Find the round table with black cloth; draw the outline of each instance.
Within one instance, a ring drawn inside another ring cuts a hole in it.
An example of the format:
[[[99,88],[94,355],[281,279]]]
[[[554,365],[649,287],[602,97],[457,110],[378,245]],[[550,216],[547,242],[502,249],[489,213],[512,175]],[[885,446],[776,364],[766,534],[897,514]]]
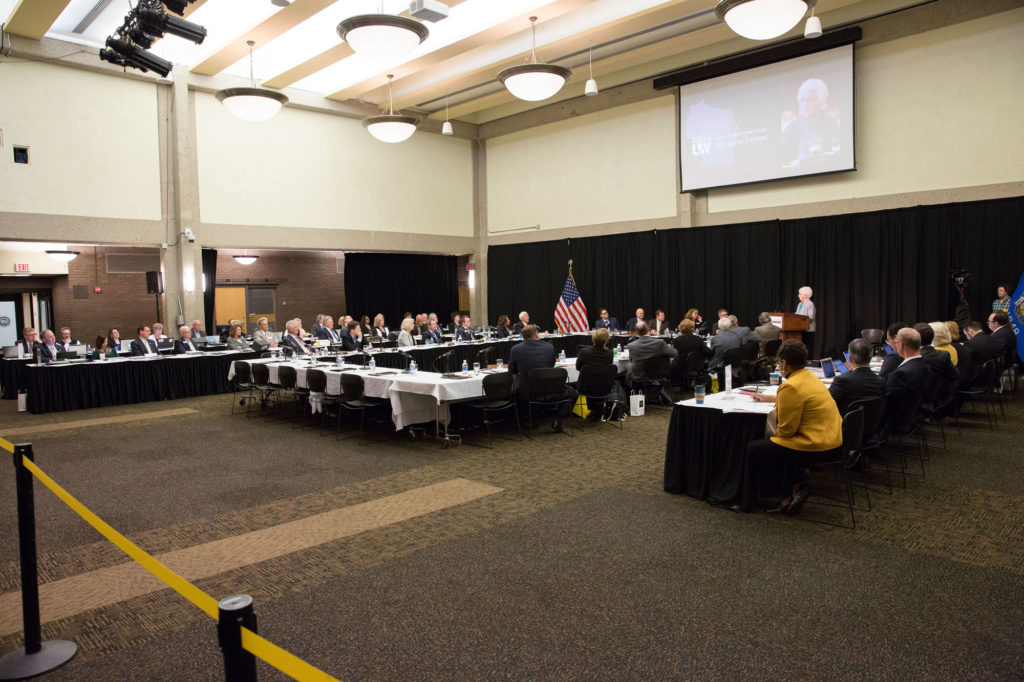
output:
[[[230,366],[234,361],[257,358],[258,352],[222,353],[211,352],[183,357],[170,357],[117,362],[82,362],[67,366],[26,366],[23,371],[28,392],[28,410],[33,413],[53,412],[190,397],[228,392],[232,389],[227,378]]]
[[[24,384],[24,368],[34,360],[30,358],[21,359],[5,358],[0,361],[0,384],[3,390],[2,399],[13,400],[17,398],[18,392],[27,388]]]
[[[747,459],[746,446],[748,442],[764,437],[767,415],[755,413],[724,413],[719,409],[675,405],[671,419],[667,438],[664,477],[664,491],[672,493],[689,495],[718,506],[737,506],[744,511],[751,511],[757,503],[756,483]]]

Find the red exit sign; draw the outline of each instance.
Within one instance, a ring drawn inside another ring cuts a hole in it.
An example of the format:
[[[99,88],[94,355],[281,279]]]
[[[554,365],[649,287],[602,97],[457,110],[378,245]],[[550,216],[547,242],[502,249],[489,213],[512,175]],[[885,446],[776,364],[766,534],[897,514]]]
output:
[[[26,263],[15,263],[15,272],[31,272],[30,264]]]

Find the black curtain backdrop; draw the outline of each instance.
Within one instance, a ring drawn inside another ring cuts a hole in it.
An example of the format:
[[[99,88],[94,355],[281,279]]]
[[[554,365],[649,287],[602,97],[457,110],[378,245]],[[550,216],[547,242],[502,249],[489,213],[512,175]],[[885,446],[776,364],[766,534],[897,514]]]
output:
[[[404,312],[436,312],[442,324],[449,320],[451,312],[458,309],[458,285],[457,256],[352,252],[345,254],[345,279],[346,312],[357,320],[363,315],[369,315],[372,321],[376,313],[383,313],[388,327],[393,331],[398,330]]]
[[[216,333],[215,294],[216,287],[217,249],[202,248],[202,276],[207,285],[204,294],[205,319],[203,328],[209,336]],[[185,323],[191,325],[190,320]],[[177,336],[176,329],[173,336]]]
[[[1010,199],[928,206],[815,218],[645,232],[536,243],[492,246],[488,250],[488,306],[492,324],[502,312],[513,317],[525,308],[542,328],[552,329],[554,309],[572,258],[577,285],[593,322],[600,307],[605,307],[624,324],[639,305],[652,317],[654,308],[663,308],[675,326],[689,307],[698,307],[706,321],[722,306],[738,316],[742,325],[753,327],[760,312],[795,312],[799,286],[813,287],[818,329],[813,357],[836,350],[867,328],[885,328],[889,323],[952,319],[960,295],[950,282],[950,270],[965,268],[971,273],[973,286],[967,296],[973,319],[986,320],[999,283],[1013,288],[1024,267],[1024,196]]]

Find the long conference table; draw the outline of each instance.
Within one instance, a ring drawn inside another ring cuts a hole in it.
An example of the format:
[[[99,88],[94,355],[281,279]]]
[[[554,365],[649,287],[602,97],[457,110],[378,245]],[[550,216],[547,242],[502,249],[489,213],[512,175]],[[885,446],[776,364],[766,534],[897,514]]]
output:
[[[38,366],[30,360],[5,359],[1,361],[4,399],[15,399],[19,392],[27,392],[27,409],[34,414],[209,395],[230,391],[229,370],[235,360],[256,358],[258,353],[221,350],[144,358],[124,357],[102,361],[61,361]],[[507,363],[511,347],[521,342],[518,338],[505,340],[420,346],[363,351],[372,353],[379,368],[404,369],[408,358],[415,359],[421,373],[433,373],[435,359],[448,352],[453,352],[452,365],[457,368],[465,360],[471,367],[482,351],[493,349],[495,359],[500,358]],[[556,351],[574,358],[580,345],[591,345],[590,334],[546,335],[543,340],[553,345]],[[630,337],[626,335],[613,335],[611,345],[625,344]]]
[[[446,427],[450,420],[450,404],[483,397],[483,379],[490,374],[508,372],[507,365],[500,370],[494,368],[444,374],[433,372],[399,370],[380,365],[373,369],[360,365],[319,362],[315,364],[301,360],[286,361],[262,358],[246,360],[250,365],[260,363],[267,365],[270,383],[279,384],[279,370],[283,365],[296,369],[296,388],[308,389],[307,376],[310,369],[324,370],[326,378],[325,394],[329,396],[342,395],[341,380],[342,374],[351,372],[363,377],[365,395],[369,397],[390,399],[392,408],[392,420],[396,431],[414,424],[434,422]],[[569,383],[575,382],[579,377],[574,358],[567,357],[564,362],[557,362],[555,366],[566,368]],[[628,371],[630,363],[627,353],[616,357],[616,363],[620,372]],[[309,402],[318,411],[320,396],[312,394]],[[235,376],[233,364],[228,375],[229,380]]]

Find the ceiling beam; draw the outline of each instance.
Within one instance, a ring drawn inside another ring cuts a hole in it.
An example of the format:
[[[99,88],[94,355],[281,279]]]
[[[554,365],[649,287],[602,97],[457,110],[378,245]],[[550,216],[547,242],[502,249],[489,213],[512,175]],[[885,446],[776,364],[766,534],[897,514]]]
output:
[[[220,48],[190,70],[193,73],[204,75],[215,75],[245,57],[248,53],[247,41],[252,40],[259,46],[263,46],[337,1],[338,0],[296,0],[288,6],[282,9]]]
[[[70,0],[19,0],[9,17],[3,29],[8,33],[35,40],[41,39],[70,3]]]

